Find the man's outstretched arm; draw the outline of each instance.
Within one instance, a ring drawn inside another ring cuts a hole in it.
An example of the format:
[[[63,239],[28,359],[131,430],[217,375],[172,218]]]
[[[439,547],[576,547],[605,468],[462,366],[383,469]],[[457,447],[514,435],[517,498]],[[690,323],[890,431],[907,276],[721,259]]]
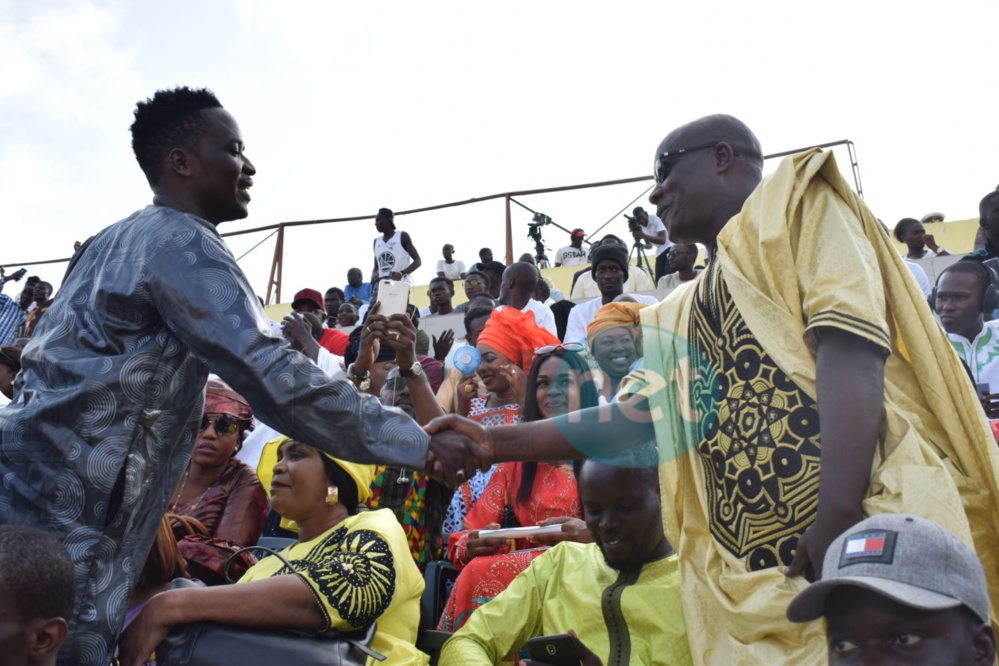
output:
[[[613,454],[656,438],[645,398],[634,396],[626,401],[592,408],[553,419],[499,428],[486,428],[473,421],[452,415],[433,420],[426,428],[431,435],[450,429],[467,438],[470,450],[483,469],[494,463],[512,461],[542,461],[567,460]],[[436,453],[431,442],[431,456]]]
[[[817,403],[821,433],[821,461],[817,516],[800,541],[787,575],[804,574],[806,565],[810,562],[817,576],[821,575],[821,569],[826,549],[839,534],[863,519],[862,504],[868,490],[875,451],[878,444],[884,396],[884,349],[858,336],[836,328],[824,327],[819,337],[816,363]]]

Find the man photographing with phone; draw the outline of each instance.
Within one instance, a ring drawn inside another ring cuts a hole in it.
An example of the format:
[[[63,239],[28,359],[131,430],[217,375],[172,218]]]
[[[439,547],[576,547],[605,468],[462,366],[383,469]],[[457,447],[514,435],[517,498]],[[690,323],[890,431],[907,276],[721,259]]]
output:
[[[0,346],[10,345],[16,339],[18,331],[24,322],[25,314],[18,302],[0,291]],[[25,268],[20,269],[9,276],[6,275],[4,267],[0,266],[0,290],[8,282],[21,280],[27,272]]]
[[[677,561],[672,548],[664,536],[655,447],[646,445],[606,460],[586,459],[578,476],[585,522],[595,541],[588,544],[563,542],[539,557],[499,595],[475,611],[464,626],[445,644],[439,663],[444,666],[498,663],[506,656],[528,645],[531,657],[520,665],[579,663],[594,665],[657,664],[679,666],[692,663],[680,601]]]

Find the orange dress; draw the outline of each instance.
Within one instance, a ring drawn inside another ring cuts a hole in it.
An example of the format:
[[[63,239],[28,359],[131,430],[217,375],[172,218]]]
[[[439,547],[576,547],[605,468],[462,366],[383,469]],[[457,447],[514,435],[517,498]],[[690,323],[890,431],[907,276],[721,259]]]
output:
[[[549,548],[526,539],[513,540],[497,555],[467,558],[468,531],[481,529],[491,523],[499,523],[504,527],[531,526],[550,517],[582,517],[578,488],[572,463],[539,463],[530,498],[525,504],[517,504],[515,500],[521,477],[523,463],[515,462],[496,465],[485,491],[464,519],[465,530],[451,534],[449,541],[450,560],[461,570],[438,626],[439,630],[453,632],[461,627],[475,609],[502,592],[519,573],[527,568],[533,559]]]

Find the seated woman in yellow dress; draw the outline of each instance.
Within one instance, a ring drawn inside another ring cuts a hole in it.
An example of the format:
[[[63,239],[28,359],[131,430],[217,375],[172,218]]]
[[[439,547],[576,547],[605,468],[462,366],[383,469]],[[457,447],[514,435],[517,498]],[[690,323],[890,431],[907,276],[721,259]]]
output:
[[[201,589],[173,589],[154,596],[121,637],[119,654],[122,666],[140,666],[174,626],[203,620],[241,626],[319,631],[332,628],[349,632],[377,621],[377,630],[371,648],[387,657],[385,664],[426,664],[429,658],[415,648],[423,580],[410,554],[406,538],[395,516],[388,510],[357,512],[359,504],[368,498],[375,467],[334,459],[303,443],[284,437],[279,439],[278,457],[269,484],[274,511],[297,523],[300,540],[281,552],[294,567],[294,573],[283,573],[284,565],[274,557],[264,557],[235,584]]]

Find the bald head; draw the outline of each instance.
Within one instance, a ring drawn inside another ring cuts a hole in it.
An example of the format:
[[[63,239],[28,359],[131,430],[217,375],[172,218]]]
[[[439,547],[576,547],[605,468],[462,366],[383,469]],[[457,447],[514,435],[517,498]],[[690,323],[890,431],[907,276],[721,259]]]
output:
[[[534,264],[526,262],[516,262],[504,270],[500,292],[500,303],[520,310],[524,308],[532,297],[536,289],[539,278],[539,272]]]
[[[670,132],[657,148],[655,155],[656,184],[650,196],[650,202],[656,206],[658,215],[666,225],[671,241],[689,243],[701,242],[713,248],[718,233],[727,221],[736,214],[762,179],[763,156],[759,140],[743,122],[731,116],[718,114],[697,119]]]

